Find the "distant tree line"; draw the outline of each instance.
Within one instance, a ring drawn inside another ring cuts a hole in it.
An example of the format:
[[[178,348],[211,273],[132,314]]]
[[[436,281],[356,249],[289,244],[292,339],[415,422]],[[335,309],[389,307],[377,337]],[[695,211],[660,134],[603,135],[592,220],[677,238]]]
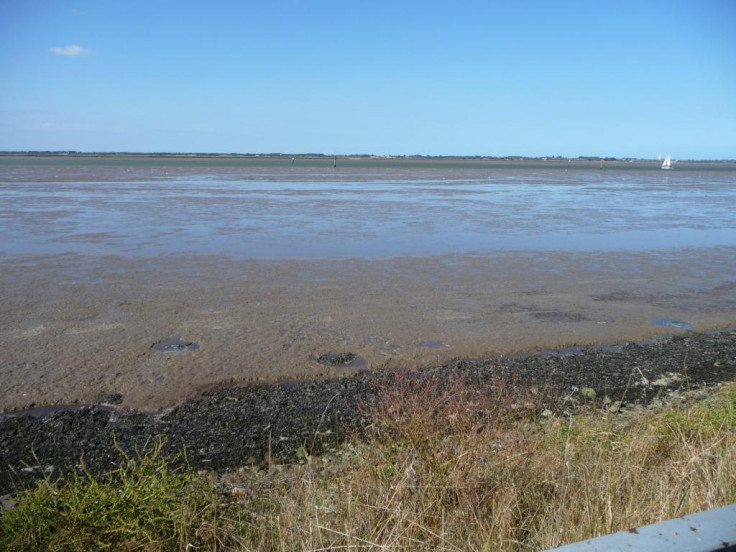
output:
[[[0,156],[18,155],[23,156],[58,156],[103,157],[125,156],[136,157],[200,157],[221,158],[225,157],[256,158],[264,157],[305,159],[310,158],[332,158],[335,154],[317,153],[239,153],[235,152],[227,153],[193,152],[134,152],[126,151],[104,152],[82,152],[75,150],[16,150],[12,151],[0,151]],[[516,161],[568,161],[609,162],[656,161],[655,159],[633,158],[628,157],[624,158],[595,156],[587,156],[567,157],[558,155],[542,156],[537,157],[514,155],[506,156],[474,155],[427,155],[423,154],[403,155],[382,155],[358,153],[335,155],[340,158],[359,158],[368,159],[373,158],[396,159],[425,159],[450,160],[454,159]],[[734,163],[735,159],[686,160],[695,163]]]

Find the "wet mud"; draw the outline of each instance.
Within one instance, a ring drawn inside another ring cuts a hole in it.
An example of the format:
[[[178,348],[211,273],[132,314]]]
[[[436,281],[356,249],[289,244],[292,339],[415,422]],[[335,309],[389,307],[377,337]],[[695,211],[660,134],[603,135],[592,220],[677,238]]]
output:
[[[665,317],[656,317],[651,320],[651,323],[655,325],[678,330],[693,330],[693,325],[687,321],[681,320]]]
[[[733,292],[736,248],[645,252],[511,252],[375,259],[236,260],[222,257],[182,256],[143,258],[65,255],[5,257],[0,272],[0,410],[6,412],[58,404],[93,404],[102,396],[120,395],[122,408],[154,413],[219,386],[351,376],[358,370],[411,369],[461,358],[508,356],[569,347],[639,341],[691,329],[705,331],[736,325],[736,296]],[[328,356],[345,353],[356,355],[349,363]]]
[[[154,343],[151,347],[151,350],[165,354],[179,354],[197,350],[199,349],[199,345],[190,341],[182,340],[180,336],[174,336],[174,337]]]
[[[348,352],[346,353],[327,353],[319,356],[317,360],[319,364],[327,366],[351,366],[358,358],[356,354]]]

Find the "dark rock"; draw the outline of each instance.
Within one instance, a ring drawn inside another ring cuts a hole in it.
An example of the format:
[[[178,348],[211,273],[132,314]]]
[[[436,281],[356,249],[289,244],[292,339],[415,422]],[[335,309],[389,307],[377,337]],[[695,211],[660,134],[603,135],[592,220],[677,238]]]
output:
[[[176,354],[183,353],[199,349],[199,344],[189,341],[183,340],[178,336],[171,337],[173,338],[160,341],[152,344],[151,348],[155,351],[166,354]]]
[[[98,400],[98,404],[109,405],[116,405],[122,403],[124,396],[120,393],[112,393],[101,396]]]
[[[327,353],[322,355],[317,359],[318,363],[327,366],[339,366],[349,364],[356,359],[356,355],[352,353],[348,352],[344,352],[340,353]]]

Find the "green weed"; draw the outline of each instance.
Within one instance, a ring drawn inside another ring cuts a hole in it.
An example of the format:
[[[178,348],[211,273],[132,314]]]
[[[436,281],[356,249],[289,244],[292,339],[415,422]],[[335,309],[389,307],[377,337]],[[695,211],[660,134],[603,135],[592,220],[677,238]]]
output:
[[[120,550],[170,551],[187,550],[187,546],[216,543],[219,538],[218,527],[220,514],[212,487],[205,479],[187,471],[171,469],[169,462],[161,456],[163,441],[159,440],[148,452],[133,457],[121,454],[122,466],[100,478],[95,478],[85,472],[60,481],[42,480],[35,487],[21,494],[16,507],[3,513],[1,521],[0,549],[11,551],[44,551],[48,550],[71,551]]]

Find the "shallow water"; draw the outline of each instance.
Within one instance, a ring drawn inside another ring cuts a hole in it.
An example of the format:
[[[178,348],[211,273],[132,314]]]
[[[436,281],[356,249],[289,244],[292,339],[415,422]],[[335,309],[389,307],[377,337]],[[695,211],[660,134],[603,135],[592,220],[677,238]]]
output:
[[[645,250],[686,247],[708,247],[736,245],[736,171],[575,170],[528,168],[429,167],[405,168],[258,166],[172,163],[155,164],[121,160],[101,165],[101,160],[68,159],[32,163],[27,159],[7,159],[0,164],[0,254],[52,254],[64,252],[97,255],[153,256],[164,254],[217,254],[240,258],[376,257],[512,250],[581,251]]]

